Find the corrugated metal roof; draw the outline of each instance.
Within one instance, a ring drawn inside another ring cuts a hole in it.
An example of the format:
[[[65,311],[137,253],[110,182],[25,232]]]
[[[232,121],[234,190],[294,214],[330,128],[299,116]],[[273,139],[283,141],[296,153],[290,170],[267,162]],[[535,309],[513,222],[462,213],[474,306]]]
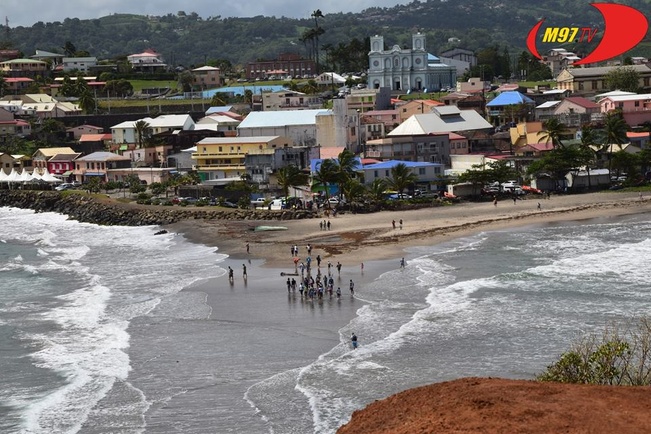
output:
[[[536,106],[536,109],[540,109],[551,108],[557,106],[562,101],[548,101],[543,103],[538,106]]]
[[[279,111],[257,112],[250,112],[238,127],[238,129],[274,127],[297,125],[316,125],[316,115],[323,115],[332,114],[331,110],[320,109],[316,110],[297,110]]]
[[[389,133],[388,137],[404,136],[425,135],[443,133],[489,129],[494,127],[474,110],[460,110],[458,114],[450,114],[445,116],[441,116],[435,111],[441,108],[434,108],[435,112],[431,113],[413,115]]]

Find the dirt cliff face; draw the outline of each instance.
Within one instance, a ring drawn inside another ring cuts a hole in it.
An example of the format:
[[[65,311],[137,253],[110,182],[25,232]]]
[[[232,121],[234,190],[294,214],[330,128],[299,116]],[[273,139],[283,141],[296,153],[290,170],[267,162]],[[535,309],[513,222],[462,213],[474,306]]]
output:
[[[408,390],[371,404],[367,408],[355,412],[350,422],[338,430],[337,434],[390,434],[465,433],[646,433],[651,432],[651,387],[603,386],[545,383],[531,381],[484,378],[465,378]]]

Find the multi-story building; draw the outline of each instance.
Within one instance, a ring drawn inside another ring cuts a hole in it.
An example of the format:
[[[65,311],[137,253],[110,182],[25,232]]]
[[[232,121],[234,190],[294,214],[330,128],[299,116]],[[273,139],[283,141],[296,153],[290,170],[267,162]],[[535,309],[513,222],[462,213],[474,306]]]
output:
[[[203,181],[209,182],[221,179],[239,180],[241,176],[247,173],[245,162],[246,156],[250,153],[255,153],[267,149],[282,149],[286,147],[293,147],[294,143],[290,138],[281,136],[254,136],[250,137],[240,137],[206,138],[196,143],[196,150],[192,154],[192,159],[196,162],[194,167]]]
[[[303,59],[300,55],[291,53],[285,53],[279,55],[278,59],[274,60],[265,60],[248,63],[246,69],[246,77],[251,80],[258,79],[262,79],[279,78],[291,77],[294,78],[313,78],[317,72],[315,62],[310,59]]]
[[[571,68],[561,71],[557,77],[557,87],[560,89],[566,89],[575,94],[586,96],[593,96],[597,94],[608,90],[605,85],[605,77],[611,71],[617,68],[622,68],[619,66],[607,66],[605,67],[575,68]],[[633,65],[626,66],[623,68],[631,68],[639,74],[639,88],[649,88],[651,84],[651,68],[645,64]]]
[[[148,49],[143,52],[127,56],[127,60],[131,65],[133,70],[139,72],[153,73],[166,71],[168,65],[162,60],[162,55],[152,49]]]
[[[426,38],[424,34],[418,33],[412,36],[412,48],[402,48],[398,45],[394,45],[390,50],[384,50],[384,38],[378,35],[370,37],[369,68],[367,78],[368,85],[372,88],[387,87],[395,91],[403,91],[412,90],[419,91],[424,90],[435,91],[456,86],[457,69],[441,62],[439,58],[426,52]]]
[[[131,169],[131,160],[127,157],[108,152],[96,152],[86,156],[80,157],[75,160],[75,167],[72,174],[77,182],[83,183],[88,181],[93,178],[99,178],[101,182],[117,180],[109,177],[108,173],[110,169]]]
[[[572,67],[574,63],[581,59],[577,55],[562,48],[556,48],[550,50],[542,59],[542,63],[546,64],[551,70],[553,76],[556,77],[563,70]]]
[[[219,87],[222,83],[221,84],[220,68],[208,66],[203,66],[192,70],[193,80],[193,86],[198,89],[210,89]]]
[[[0,62],[0,72],[6,77],[21,77],[36,78],[36,76],[49,76],[48,65],[46,62],[32,59],[12,59],[4,62]]]
[[[263,111],[297,110],[320,109],[323,105],[323,99],[317,95],[310,95],[296,91],[288,90],[284,90],[276,92],[262,92],[262,107]]]
[[[612,96],[607,97],[600,100],[599,104],[601,108],[601,112],[605,114],[611,111],[616,110],[621,111],[625,121],[630,126],[635,126],[640,125],[646,122],[651,122],[651,94],[639,94]]]
[[[97,57],[64,57],[62,65],[63,72],[78,71],[85,73],[89,72],[89,69],[97,65]]]

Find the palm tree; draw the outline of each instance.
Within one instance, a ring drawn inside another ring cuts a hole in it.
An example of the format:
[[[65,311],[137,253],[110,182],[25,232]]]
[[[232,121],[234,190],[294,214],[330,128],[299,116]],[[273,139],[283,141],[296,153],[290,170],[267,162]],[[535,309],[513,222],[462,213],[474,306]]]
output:
[[[300,170],[297,166],[293,165],[289,165],[278,170],[277,175],[277,179],[278,185],[282,188],[285,198],[289,197],[289,191],[290,187],[296,187],[302,185],[306,185],[308,181],[308,175]]]
[[[315,25],[314,30],[314,38],[315,42],[314,47],[316,74],[319,74],[320,71],[319,66],[319,36],[325,32],[318,24],[318,18],[323,18],[324,16],[320,9],[316,9],[316,10],[312,12],[311,17],[314,18]]]
[[[377,201],[382,201],[385,197],[387,189],[387,184],[386,180],[382,178],[378,178],[373,181],[368,187],[368,191],[371,196],[371,198]]]
[[[345,148],[338,156],[337,167],[337,175],[340,193],[342,192],[342,186],[347,182],[356,177],[355,169],[357,165],[355,154]]]
[[[91,93],[90,89],[86,88],[80,96],[79,99],[79,105],[86,114],[93,113],[96,108],[96,101],[93,94]]]
[[[326,203],[329,197],[329,185],[336,182],[337,180],[338,165],[334,161],[333,159],[326,159],[321,162],[321,166],[317,169],[313,175],[313,185],[319,185],[324,187]]]
[[[621,145],[627,141],[626,133],[628,129],[628,126],[622,115],[621,111],[617,110],[607,113],[604,125],[604,137],[605,143],[603,144],[607,147],[608,153],[609,167],[609,174],[612,166],[612,151],[614,145],[618,145],[621,151]]]
[[[590,190],[591,186],[590,167],[595,162],[596,158],[596,154],[593,146],[597,143],[595,130],[590,126],[587,125],[582,128],[581,133],[581,141],[580,146],[581,150],[587,164],[585,165],[588,178],[588,187]]]
[[[4,76],[5,75],[0,74],[0,97],[4,97],[8,89],[8,84],[5,79]]]
[[[134,125],[137,140],[138,148],[142,148],[145,141],[149,138],[151,131],[149,123],[143,120],[138,120]]]
[[[411,185],[418,181],[418,176],[409,169],[405,163],[399,163],[392,168],[391,169],[391,179],[388,180],[390,187],[397,191],[400,194]]]
[[[561,122],[556,118],[550,118],[543,123],[544,130],[538,132],[539,142],[547,142],[551,141],[554,147],[565,147],[561,141],[559,137],[567,131],[566,125]]]

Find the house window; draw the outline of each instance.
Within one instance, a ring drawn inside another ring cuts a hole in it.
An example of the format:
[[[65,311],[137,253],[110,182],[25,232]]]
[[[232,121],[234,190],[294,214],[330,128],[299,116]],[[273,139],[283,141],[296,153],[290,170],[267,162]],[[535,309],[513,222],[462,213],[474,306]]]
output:
[[[425,175],[426,171],[426,169],[424,168],[420,168],[418,169],[419,175]]]
[[[439,167],[435,167],[434,169],[434,173],[436,174],[440,174],[441,172],[441,168]]]
[[[598,81],[596,80],[592,80],[591,83],[591,89],[594,90],[598,89]]]
[[[385,170],[385,177],[389,177],[390,175],[389,174],[389,170]]]
[[[640,102],[639,101],[635,101],[634,104],[635,107],[639,107],[640,106]]]
[[[378,178],[379,174],[379,172],[380,171],[376,170],[374,172],[374,178]]]

